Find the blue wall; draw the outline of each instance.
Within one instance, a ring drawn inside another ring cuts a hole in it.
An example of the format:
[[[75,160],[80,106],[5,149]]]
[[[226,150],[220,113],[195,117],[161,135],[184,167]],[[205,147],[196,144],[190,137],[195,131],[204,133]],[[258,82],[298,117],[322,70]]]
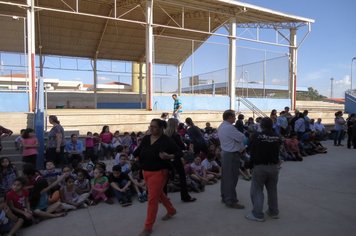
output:
[[[0,112],[28,112],[29,107],[28,106],[29,102],[28,98],[28,94],[25,92],[0,92]]]
[[[180,99],[183,105],[183,110],[219,110],[223,111],[224,110],[229,109],[230,100],[228,96],[181,96]],[[267,98],[269,99],[257,98],[248,98],[248,100],[261,110],[264,111],[269,111],[273,109],[277,109],[277,111],[284,110],[284,107],[289,106],[290,108],[291,99],[275,99]],[[173,110],[173,99],[169,96],[153,96],[153,110],[163,110],[167,111]],[[240,111],[250,110],[241,103],[240,104]],[[239,109],[237,100],[236,103],[235,110],[238,111]]]
[[[229,96],[182,96],[181,99],[183,106],[183,110],[191,111],[196,110],[219,110],[221,111],[229,109]],[[28,112],[28,97],[27,93],[10,92],[0,92],[0,112]],[[269,111],[273,109],[277,109],[277,111],[283,110],[285,106],[290,106],[290,99],[272,99],[252,98],[247,99],[250,101],[262,111]],[[153,96],[153,110],[169,111],[173,110],[173,100],[171,96]],[[140,109],[140,103],[98,103],[98,108],[115,109]],[[240,104],[240,111],[248,110],[241,102]],[[235,110],[239,111],[238,103],[236,100]],[[145,109],[145,104],[142,105]]]
[[[356,96],[354,95],[348,94],[350,93],[345,93],[345,112],[349,114],[354,113],[356,113]]]

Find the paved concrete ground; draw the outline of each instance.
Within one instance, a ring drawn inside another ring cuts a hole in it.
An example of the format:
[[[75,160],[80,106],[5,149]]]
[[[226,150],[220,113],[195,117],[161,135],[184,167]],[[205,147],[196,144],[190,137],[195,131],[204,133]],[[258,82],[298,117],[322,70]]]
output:
[[[270,236],[283,235],[294,236],[321,235],[325,236],[344,235],[356,235],[356,150],[343,147],[334,147],[329,140],[325,144],[329,149],[329,153],[306,157],[303,162],[288,162],[283,164],[280,174],[279,191],[280,219],[276,220],[268,219],[263,223],[247,221],[244,217],[251,208],[249,193],[250,182],[241,179],[237,187],[239,200],[247,206],[245,210],[228,209],[220,202],[219,193],[219,184],[207,187],[205,193],[193,194],[199,200],[194,203],[181,203],[178,193],[168,194],[179,213],[171,220],[163,223],[159,218],[154,226],[153,235],[164,236],[196,236],[237,235],[241,236],[248,235],[259,235]],[[135,201],[132,206],[123,209],[119,204],[111,205],[101,204],[92,207],[71,212],[66,217],[45,221],[22,231],[20,235],[29,236],[39,236],[43,235],[60,236],[75,236],[79,235],[94,236],[135,236],[141,231],[145,217],[146,204]],[[163,207],[160,205],[159,217],[164,215]]]

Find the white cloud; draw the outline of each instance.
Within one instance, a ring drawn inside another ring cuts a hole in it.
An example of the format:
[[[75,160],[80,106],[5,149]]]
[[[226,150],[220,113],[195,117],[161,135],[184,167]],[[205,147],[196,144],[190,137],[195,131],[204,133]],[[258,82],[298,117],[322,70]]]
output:
[[[100,81],[108,81],[111,79],[108,78],[103,76],[99,76],[98,79]]]
[[[272,82],[271,80],[272,84],[277,85],[282,84],[287,82],[284,80],[274,78],[273,80],[272,78]]]
[[[350,77],[351,76],[347,75],[340,80],[334,80],[333,97],[338,98],[342,98],[346,95],[344,95],[346,90],[350,89],[351,81]]]
[[[344,78],[340,80],[334,80],[334,85],[340,86],[344,86],[351,85],[351,80],[349,75],[345,75],[347,76],[344,76]]]

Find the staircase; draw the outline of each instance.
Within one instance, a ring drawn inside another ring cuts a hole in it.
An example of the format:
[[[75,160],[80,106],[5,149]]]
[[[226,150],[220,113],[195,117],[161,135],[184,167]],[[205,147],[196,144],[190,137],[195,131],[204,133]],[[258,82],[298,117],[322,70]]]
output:
[[[257,116],[261,117],[267,117],[266,113],[265,113],[262,111],[256,106],[246,98],[242,97],[238,97],[237,101],[242,103],[244,105],[252,112],[254,118],[256,114]]]
[[[1,138],[3,139],[1,141],[3,147],[2,151],[0,153],[0,158],[5,157],[6,157],[10,160],[13,165],[15,165],[18,170],[22,170],[22,164],[23,166],[22,159],[22,153],[20,150],[16,150],[15,145],[15,139],[16,139],[18,135],[11,135],[13,136]]]
[[[346,92],[345,93],[345,112],[350,114],[352,113],[356,113],[356,90],[351,90]]]

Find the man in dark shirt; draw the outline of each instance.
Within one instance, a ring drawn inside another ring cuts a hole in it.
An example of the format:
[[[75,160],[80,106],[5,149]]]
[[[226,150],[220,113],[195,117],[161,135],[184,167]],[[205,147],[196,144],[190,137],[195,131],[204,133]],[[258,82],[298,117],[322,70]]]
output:
[[[272,218],[277,219],[279,213],[277,197],[277,188],[279,169],[279,151],[282,139],[273,132],[273,122],[271,118],[266,117],[262,119],[261,124],[262,132],[257,133],[252,137],[251,144],[251,161],[253,166],[253,173],[250,192],[253,209],[246,217],[247,219],[261,222],[265,221],[263,211],[264,195],[263,191],[265,185],[266,186],[268,198],[268,209],[265,213]]]
[[[109,182],[112,189],[116,197],[119,202],[123,207],[127,206],[132,205],[130,188],[131,182],[127,174],[121,172],[121,165],[117,165],[113,167],[112,172],[109,177]]]

